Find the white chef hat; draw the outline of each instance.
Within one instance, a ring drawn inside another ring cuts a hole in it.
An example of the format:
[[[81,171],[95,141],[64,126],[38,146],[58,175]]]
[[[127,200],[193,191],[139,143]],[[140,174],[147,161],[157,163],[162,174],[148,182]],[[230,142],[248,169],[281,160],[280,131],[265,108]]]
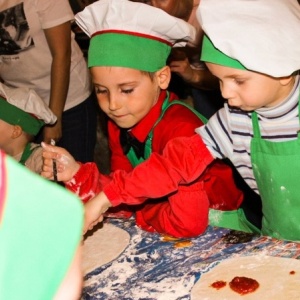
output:
[[[206,35],[203,41],[203,47],[201,55],[201,60],[236,68],[241,68],[266,74],[275,77],[287,76],[300,69],[300,7],[297,0],[228,0],[224,1],[216,0],[202,0],[197,12],[197,17]]]
[[[40,97],[36,93],[34,90],[27,88],[14,88],[10,87],[0,82],[0,118],[6,122],[13,125],[17,125],[21,126],[24,131],[30,134],[36,135],[44,124],[53,124],[56,122],[57,118]]]
[[[166,61],[172,46],[185,46],[188,41],[193,41],[196,35],[194,27],[182,20],[174,17],[168,14],[161,9],[142,3],[133,2],[126,0],[100,0],[86,7],[83,11],[76,14],[75,19],[79,26],[91,39],[88,54],[88,66],[114,66],[131,68],[149,72],[154,72],[166,65]]]

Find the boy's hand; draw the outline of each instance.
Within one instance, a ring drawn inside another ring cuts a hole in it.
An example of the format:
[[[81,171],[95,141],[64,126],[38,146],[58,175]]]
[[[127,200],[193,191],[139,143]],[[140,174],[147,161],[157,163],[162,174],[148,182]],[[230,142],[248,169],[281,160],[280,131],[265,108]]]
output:
[[[72,155],[68,151],[63,148],[49,145],[43,142],[41,144],[43,148],[43,169],[41,173],[42,176],[50,180],[54,178],[53,169],[53,160],[56,160],[57,176],[58,181],[66,182],[72,179],[79,169],[81,165],[73,159]]]
[[[110,206],[111,208],[111,203],[103,192],[101,192],[96,196],[85,204],[85,213],[84,230],[84,234],[89,230],[90,230],[97,224],[103,220],[103,214],[107,211]]]

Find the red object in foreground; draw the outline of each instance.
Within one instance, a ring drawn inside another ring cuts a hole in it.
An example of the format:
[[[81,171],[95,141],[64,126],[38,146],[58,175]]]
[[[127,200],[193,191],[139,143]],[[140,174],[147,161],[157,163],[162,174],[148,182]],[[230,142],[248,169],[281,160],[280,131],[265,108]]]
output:
[[[259,283],[255,280],[250,278],[244,277],[234,277],[230,283],[229,281],[229,285],[232,290],[242,295],[244,295],[253,292],[259,287]]]
[[[225,281],[219,280],[221,281],[217,281],[213,283],[212,284],[211,286],[216,289],[218,290],[226,286],[227,283]]]

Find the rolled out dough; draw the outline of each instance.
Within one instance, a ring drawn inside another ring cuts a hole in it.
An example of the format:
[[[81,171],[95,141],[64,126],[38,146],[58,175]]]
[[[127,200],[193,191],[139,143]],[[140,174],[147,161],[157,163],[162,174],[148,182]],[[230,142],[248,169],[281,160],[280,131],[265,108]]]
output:
[[[249,300],[281,300],[285,299],[292,300],[300,300],[300,261],[296,259],[265,256],[254,256],[238,257],[224,260],[207,272],[202,275],[191,291],[191,300]],[[245,276],[256,280],[260,285],[258,289],[252,293],[241,295],[230,289],[229,282],[236,276]],[[212,287],[211,284],[221,280],[227,283],[225,287],[218,290]]]
[[[130,236],[128,232],[118,227],[108,223],[104,223],[103,225],[97,227],[85,237],[83,245],[83,271],[85,275],[95,269],[100,267],[105,264],[110,262],[115,259],[122,253],[129,243],[130,239]]]

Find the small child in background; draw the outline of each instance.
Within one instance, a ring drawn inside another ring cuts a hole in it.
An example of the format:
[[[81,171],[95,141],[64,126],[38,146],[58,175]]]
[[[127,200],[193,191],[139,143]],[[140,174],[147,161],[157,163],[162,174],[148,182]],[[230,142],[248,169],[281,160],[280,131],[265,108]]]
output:
[[[173,45],[180,41],[182,46],[195,37],[195,29],[184,21],[169,15],[162,10],[145,4],[131,2],[127,0],[101,0],[87,7],[76,16],[77,23],[91,38],[88,56],[88,62],[100,107],[109,117],[108,131],[110,148],[112,153],[111,162],[112,176],[117,176],[131,171],[142,162],[147,160],[152,152],[162,154],[168,142],[175,137],[192,136],[196,127],[203,125],[202,121],[190,107],[184,105],[182,101],[175,101],[176,96],[167,91],[170,80],[171,73],[166,61]],[[214,223],[226,226],[223,217],[228,211],[229,215],[227,226],[237,226],[234,216],[243,200],[243,194],[235,185],[231,169],[219,159],[212,164],[202,176],[195,177],[193,182],[180,184],[178,188],[170,190],[169,185],[162,181],[156,186],[149,177],[147,184],[152,185],[152,192],[142,197],[136,198],[140,191],[136,189],[135,182],[129,180],[126,184],[127,197],[122,199],[118,197],[110,203],[117,209],[126,203],[135,214],[136,222],[143,230],[162,233],[178,237],[196,236],[204,232],[207,227],[209,214],[216,212],[217,217],[213,219]],[[64,181],[66,187],[77,194],[86,202],[104,189],[110,178],[100,174],[95,164],[78,164],[64,149],[45,145],[45,162],[43,176],[51,178],[53,172],[49,168],[52,163],[52,158],[56,157],[58,166],[58,179]],[[149,174],[142,174],[139,180],[147,178]],[[152,172],[151,177],[155,178],[156,174]]]
[[[40,130],[45,124],[54,124],[57,118],[48,107],[41,99],[34,90],[23,88],[12,88],[0,82],[0,148],[2,149],[9,155],[35,173],[40,174],[42,170],[43,161],[42,154],[42,149],[39,145],[32,142],[34,138]]]
[[[229,0],[225,1],[213,0],[201,0],[197,15],[206,35],[203,42],[201,59],[206,62],[209,69],[219,80],[223,97],[227,99],[225,105],[203,126],[196,129],[197,134],[191,137],[176,138],[165,147],[163,155],[154,152],[146,162],[139,165],[129,174],[114,174],[112,181],[94,198],[85,206],[85,230],[92,228],[97,222],[103,220],[103,213],[115,199],[121,201],[129,196],[136,200],[146,195],[151,197],[153,187],[163,182],[167,188],[161,192],[166,193],[176,191],[180,184],[187,184],[195,180],[215,158],[228,157],[251,188],[261,196],[263,212],[262,228],[261,233],[276,238],[300,241],[300,212],[299,187],[300,167],[299,116],[300,82],[299,78],[300,62],[300,8],[297,0],[272,0],[272,6],[269,0]],[[136,192],[134,196],[128,193],[127,185],[134,181]]]

